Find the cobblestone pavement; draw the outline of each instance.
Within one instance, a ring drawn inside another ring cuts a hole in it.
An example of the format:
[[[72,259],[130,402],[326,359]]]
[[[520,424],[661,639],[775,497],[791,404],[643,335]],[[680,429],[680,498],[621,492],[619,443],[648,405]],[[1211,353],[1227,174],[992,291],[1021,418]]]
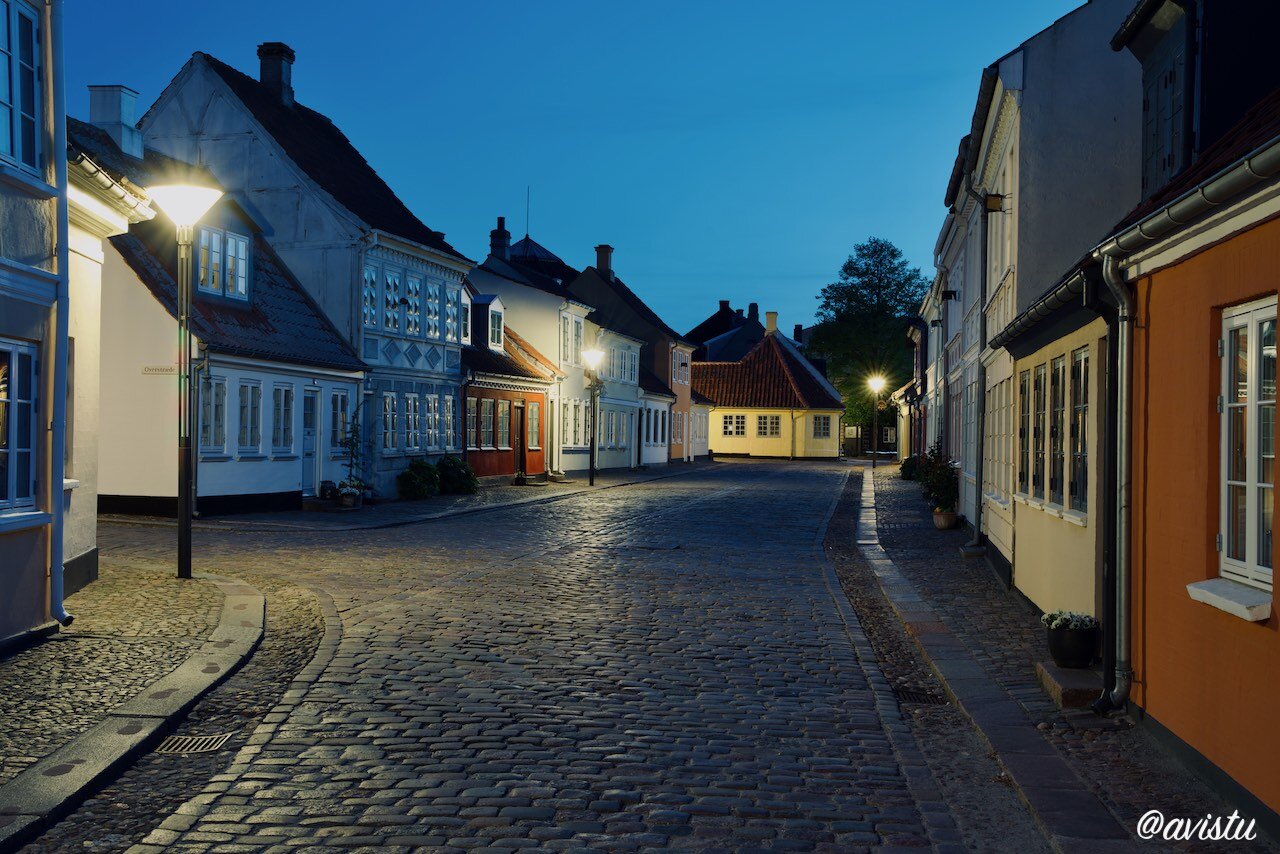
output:
[[[288,688],[228,767],[146,838],[152,845],[205,849],[282,845],[320,851],[354,847],[621,850],[668,846],[731,850],[854,850],[873,845],[916,846],[960,840],[945,803],[917,797],[919,751],[856,620],[828,581],[819,535],[849,468],[833,464],[753,464],[710,467],[686,476],[383,531],[296,534],[197,532],[197,567],[227,575],[261,572],[317,588],[331,596],[341,620],[341,639],[304,688]],[[103,545],[120,558],[144,560],[166,539],[166,529],[107,525]],[[78,815],[71,819],[88,833],[94,822]]]
[[[98,580],[67,600],[67,608],[77,617],[71,626],[30,648],[0,660],[0,785],[9,782],[21,771],[99,722],[102,716],[184,661],[216,627],[223,596],[213,584],[201,578],[178,582],[167,569],[104,564]]]
[[[1005,590],[983,560],[961,558],[959,548],[968,538],[959,531],[936,531],[927,515],[928,505],[921,499],[918,484],[901,480],[894,466],[876,472],[877,522],[880,542],[903,575],[909,579],[993,677],[1024,708],[1030,722],[1039,727],[1131,833],[1142,813],[1158,808],[1167,816],[1198,818],[1208,813],[1225,817],[1233,810],[1141,729],[1121,715],[1100,719],[1087,710],[1059,710],[1035,680],[1035,662],[1049,658],[1041,624],[1026,601]],[[1261,842],[1257,845],[1231,845],[1232,851],[1277,850]],[[1216,850],[1211,843],[1178,843],[1181,850]]]

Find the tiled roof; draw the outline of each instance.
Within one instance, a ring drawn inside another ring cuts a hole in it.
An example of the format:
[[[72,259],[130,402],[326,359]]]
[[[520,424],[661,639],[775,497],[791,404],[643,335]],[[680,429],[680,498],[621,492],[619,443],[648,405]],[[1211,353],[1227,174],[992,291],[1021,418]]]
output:
[[[802,409],[843,409],[843,403],[828,383],[824,382],[803,360],[802,356],[776,334],[767,336],[741,360],[734,362],[691,362],[693,390],[709,399],[717,406]]]
[[[575,298],[593,304],[598,301],[593,299],[584,282],[587,276],[593,277],[619,297],[622,308],[611,306],[596,306],[596,314],[592,319],[603,327],[620,332],[648,342],[654,330],[676,341],[684,342],[683,338],[663,321],[654,311],[617,276],[605,276],[594,267],[588,267],[583,272],[582,276],[569,284],[569,291]]]
[[[691,402],[696,405],[712,406],[714,403],[711,399],[702,394],[695,389],[691,389]]]
[[[68,158],[73,160],[80,156],[86,157],[113,179],[143,198],[148,198],[147,187],[160,181],[193,180],[212,186],[219,186],[218,180],[204,167],[180,161],[147,148],[141,160],[124,154],[105,130],[69,116],[67,122],[67,140]]]
[[[254,237],[251,302],[197,296],[193,302],[191,325],[195,336],[213,351],[225,354],[350,371],[366,370],[364,365],[260,234]],[[134,226],[129,233],[110,238],[111,244],[164,308],[176,318],[177,289],[175,284],[176,244],[166,223],[152,222]]]
[[[708,341],[730,331],[745,322],[745,318],[741,316],[727,305],[726,301],[717,310],[683,336],[687,341],[699,345],[703,345]]]
[[[464,256],[444,240],[443,234],[427,227],[403,203],[329,118],[296,102],[287,106],[260,82],[208,54],[198,53],[200,57],[214,70],[298,167],[336,200],[371,227],[465,260]]]
[[[518,334],[509,326],[505,326],[505,348],[512,351],[515,356],[531,363],[536,367],[540,367],[549,377],[561,374],[558,366],[532,346],[528,341]]]
[[[534,277],[542,277],[558,284],[561,293],[580,273],[526,234],[525,237],[511,245],[508,252],[508,262],[527,275],[532,273]]]
[[[1195,162],[1131,211],[1113,230],[1113,234],[1123,231],[1171,202],[1258,148],[1280,136],[1280,89],[1277,89],[1246,112],[1239,121],[1216,142],[1204,150]]]
[[[639,371],[638,383],[641,389],[646,393],[670,396],[674,398],[676,395],[664,381],[654,372],[650,369],[642,365]]]
[[[504,350],[500,353],[481,345],[469,345],[464,347],[462,355],[463,366],[479,374],[486,374],[530,379],[549,383],[558,373],[556,368],[521,337],[514,333],[509,326],[504,326]]]

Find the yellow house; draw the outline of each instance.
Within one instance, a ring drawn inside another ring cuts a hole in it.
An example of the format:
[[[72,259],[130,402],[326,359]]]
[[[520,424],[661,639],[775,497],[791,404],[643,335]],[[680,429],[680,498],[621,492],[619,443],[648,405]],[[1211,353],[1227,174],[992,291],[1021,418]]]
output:
[[[737,362],[693,362],[692,367],[693,391],[711,401],[708,435],[709,450],[714,455],[794,459],[837,458],[839,451],[839,432],[843,403],[837,391],[805,358],[791,341],[776,332],[776,312],[767,312],[766,336]]]

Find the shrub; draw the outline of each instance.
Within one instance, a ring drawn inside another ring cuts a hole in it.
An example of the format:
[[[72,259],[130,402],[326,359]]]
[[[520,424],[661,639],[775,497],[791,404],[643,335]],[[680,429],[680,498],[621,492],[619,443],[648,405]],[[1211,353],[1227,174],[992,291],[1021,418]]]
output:
[[[445,456],[439,462],[437,467],[439,478],[439,488],[442,493],[451,494],[472,494],[478,490],[479,482],[469,464],[457,457],[451,456]]]
[[[1099,626],[1099,621],[1091,615],[1069,611],[1058,610],[1041,615],[1041,624],[1050,629],[1091,629]]]
[[[400,498],[408,500],[414,500],[427,498],[440,493],[440,478],[436,467],[430,463],[420,459],[416,459],[411,461],[408,467],[397,476],[397,482]]]
[[[900,465],[900,477],[904,480],[912,481],[917,479],[919,472],[919,468],[920,462],[918,456],[912,455],[903,459]]]
[[[926,496],[933,504],[936,512],[955,512],[959,498],[959,476],[955,464],[941,449],[940,445],[935,445],[929,454],[924,481]]]

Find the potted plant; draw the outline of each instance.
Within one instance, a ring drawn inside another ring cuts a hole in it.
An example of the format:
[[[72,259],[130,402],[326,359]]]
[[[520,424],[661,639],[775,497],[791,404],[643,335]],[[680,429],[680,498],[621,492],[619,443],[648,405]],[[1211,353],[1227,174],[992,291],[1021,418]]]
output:
[[[345,458],[344,463],[347,475],[338,485],[337,494],[339,505],[345,508],[361,507],[366,493],[372,488],[358,473],[362,467],[362,458],[363,444],[361,439],[358,418],[354,418],[348,425],[339,443],[339,447],[343,450]]]
[[[357,478],[349,478],[342,481],[338,487],[338,495],[339,505],[344,508],[357,508],[362,506],[364,493],[367,487],[364,483]]]
[[[956,526],[959,495],[959,476],[955,464],[938,446],[930,451],[930,458],[925,468],[925,488],[928,498],[933,506],[933,519],[936,529],[947,530]]]
[[[1085,668],[1091,664],[1098,648],[1100,628],[1099,621],[1091,615],[1069,611],[1057,610],[1042,615],[1041,622],[1046,628],[1050,655],[1057,666],[1065,668]]]

